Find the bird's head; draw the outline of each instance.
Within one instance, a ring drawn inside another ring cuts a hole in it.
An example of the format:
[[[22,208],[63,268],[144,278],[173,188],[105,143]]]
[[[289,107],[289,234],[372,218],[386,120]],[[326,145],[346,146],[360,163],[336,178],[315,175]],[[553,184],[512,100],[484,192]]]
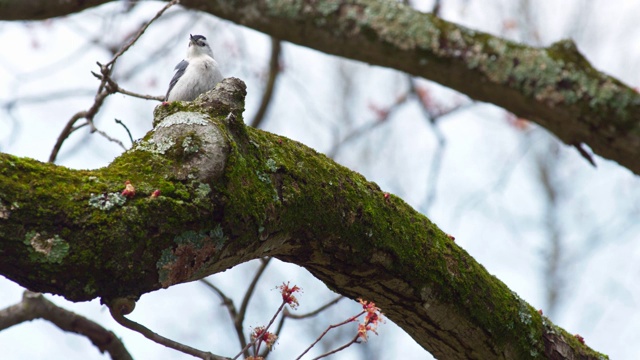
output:
[[[190,38],[187,57],[190,57],[202,55],[210,55],[213,59],[213,53],[205,37],[201,35],[191,35],[190,33]]]

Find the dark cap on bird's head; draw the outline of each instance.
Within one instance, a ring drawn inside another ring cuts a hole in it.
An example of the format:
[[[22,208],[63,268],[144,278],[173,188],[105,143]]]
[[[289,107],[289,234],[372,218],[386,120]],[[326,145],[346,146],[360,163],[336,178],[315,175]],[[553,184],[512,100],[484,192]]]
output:
[[[190,33],[190,41],[194,43],[195,43],[199,40],[206,40],[206,37],[205,37],[201,35],[191,35]]]

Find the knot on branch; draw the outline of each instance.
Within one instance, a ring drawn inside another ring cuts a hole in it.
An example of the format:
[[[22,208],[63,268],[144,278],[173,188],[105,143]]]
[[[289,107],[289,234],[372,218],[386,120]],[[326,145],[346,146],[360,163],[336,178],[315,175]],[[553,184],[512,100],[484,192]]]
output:
[[[241,80],[232,76],[231,78],[226,78],[221,82],[212,90],[200,95],[194,102],[195,105],[207,110],[212,115],[217,116],[222,115],[227,116],[227,114],[232,113],[238,116],[242,114],[244,110],[244,102],[246,95],[246,84]]]
[[[196,179],[206,182],[219,178],[223,173],[229,151],[229,145],[221,127],[231,127],[228,119],[232,118],[244,125],[242,121],[242,115],[246,93],[246,84],[238,78],[226,78],[212,90],[200,95],[194,102],[178,102],[164,103],[156,107],[154,111],[154,129],[151,135],[137,146],[135,150],[141,150],[163,155],[177,162],[172,174],[179,180],[185,180],[195,175]]]
[[[179,111],[164,118],[156,127],[148,140],[138,145],[137,150],[145,150],[167,157],[176,162],[172,172],[176,179],[183,180],[194,177],[203,182],[209,182],[218,178],[223,174],[229,150],[229,145],[223,131],[219,128],[220,124],[214,121],[207,115],[199,112]]]

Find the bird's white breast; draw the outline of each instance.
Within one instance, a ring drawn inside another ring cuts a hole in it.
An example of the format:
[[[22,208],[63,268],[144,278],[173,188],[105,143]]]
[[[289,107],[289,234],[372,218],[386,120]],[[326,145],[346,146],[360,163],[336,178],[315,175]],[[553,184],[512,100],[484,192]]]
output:
[[[214,88],[216,84],[222,80],[222,76],[219,70],[218,63],[212,58],[206,55],[202,55],[188,59],[188,65],[185,71],[169,94],[167,101],[192,101],[199,95]]]

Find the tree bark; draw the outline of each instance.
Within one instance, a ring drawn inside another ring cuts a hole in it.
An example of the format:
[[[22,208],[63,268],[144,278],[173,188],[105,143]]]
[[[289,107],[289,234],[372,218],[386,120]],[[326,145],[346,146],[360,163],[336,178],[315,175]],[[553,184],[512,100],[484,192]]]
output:
[[[92,171],[75,170],[8,155],[0,155],[0,274],[34,291],[56,293],[76,302],[100,297],[107,303],[122,297],[135,299],[147,292],[204,277],[252,259],[270,255],[304,267],[334,290],[346,296],[374,301],[384,313],[439,359],[467,359],[561,358],[597,359],[599,355],[550,322],[489,273],[434,224],[399,199],[380,190],[378,186],[298,142],[245,126],[241,117],[246,93],[243,81],[231,78],[192,103],[173,103],[156,107],[154,131],[107,167]]]
[[[4,0],[0,2],[0,20],[41,20],[77,13],[83,10],[103,4],[113,0]]]
[[[186,7],[203,11],[261,31],[274,37],[336,55],[396,69],[431,80],[466,94],[475,99],[495,104],[521,117],[534,121],[547,129],[567,144],[578,146],[584,142],[597,154],[617,162],[635,173],[640,173],[640,94],[619,81],[595,70],[581,54],[570,40],[559,41],[547,48],[532,48],[484,33],[471,30],[418,11],[392,0],[352,0],[334,1],[282,0],[278,1],[258,0],[230,1],[184,0],[180,3]],[[21,6],[19,1],[7,1],[0,13],[0,20],[29,19],[65,15],[94,4],[110,2],[97,0],[74,6],[55,7],[43,4],[43,11]]]

